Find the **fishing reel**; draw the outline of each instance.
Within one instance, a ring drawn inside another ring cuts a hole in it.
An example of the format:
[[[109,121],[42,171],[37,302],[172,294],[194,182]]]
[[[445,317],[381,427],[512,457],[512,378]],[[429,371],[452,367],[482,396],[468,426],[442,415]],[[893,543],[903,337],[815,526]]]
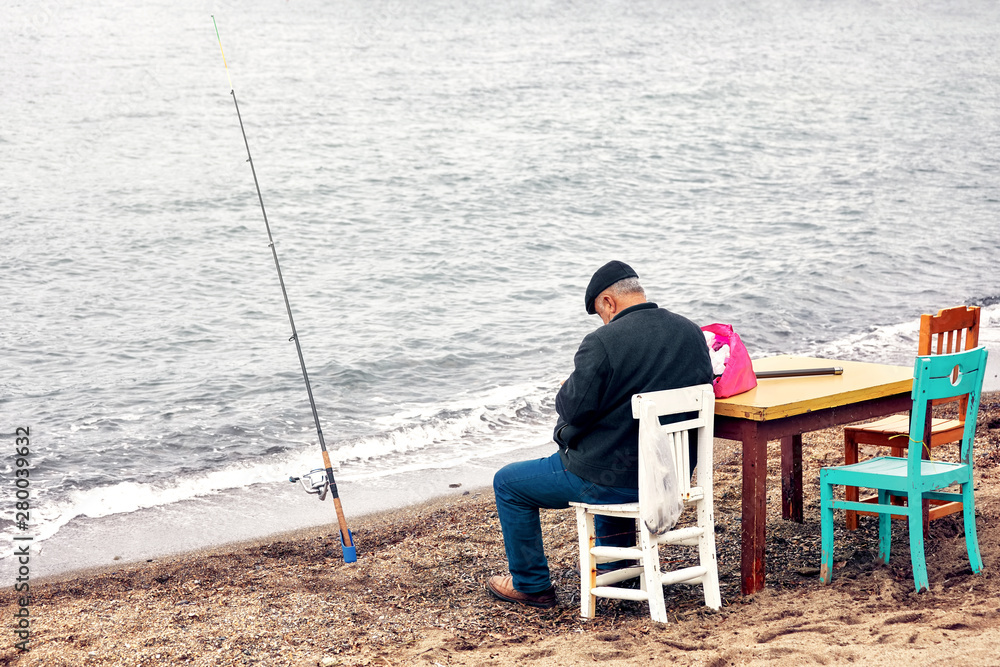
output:
[[[317,495],[320,501],[324,500],[329,489],[329,481],[325,470],[321,468],[317,468],[299,477],[289,477],[289,482],[300,482],[307,493]]]

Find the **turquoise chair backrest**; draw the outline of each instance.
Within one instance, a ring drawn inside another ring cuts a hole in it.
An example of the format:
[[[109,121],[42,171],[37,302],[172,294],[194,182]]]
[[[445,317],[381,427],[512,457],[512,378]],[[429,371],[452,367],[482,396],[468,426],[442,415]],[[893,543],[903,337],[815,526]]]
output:
[[[981,346],[971,350],[952,354],[917,357],[914,366],[914,382],[912,390],[913,408],[911,413],[908,454],[908,470],[911,477],[919,475],[921,455],[925,448],[924,443],[928,437],[931,414],[930,400],[967,396],[965,424],[960,456],[963,463],[972,464],[972,446],[975,433],[981,390],[986,367],[987,349]]]

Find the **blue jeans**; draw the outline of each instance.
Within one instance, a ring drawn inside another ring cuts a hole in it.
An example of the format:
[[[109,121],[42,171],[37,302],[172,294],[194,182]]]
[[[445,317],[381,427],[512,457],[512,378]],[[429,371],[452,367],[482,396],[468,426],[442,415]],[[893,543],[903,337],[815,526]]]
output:
[[[549,570],[543,547],[539,513],[540,509],[566,509],[569,502],[584,502],[598,504],[635,503],[638,499],[638,489],[603,486],[585,480],[565,469],[558,452],[548,458],[512,463],[499,470],[494,476],[494,492],[510,571],[515,589],[524,593],[538,593],[550,587],[551,583]],[[636,527],[633,519],[596,516],[595,523],[598,546],[630,546],[634,544]]]

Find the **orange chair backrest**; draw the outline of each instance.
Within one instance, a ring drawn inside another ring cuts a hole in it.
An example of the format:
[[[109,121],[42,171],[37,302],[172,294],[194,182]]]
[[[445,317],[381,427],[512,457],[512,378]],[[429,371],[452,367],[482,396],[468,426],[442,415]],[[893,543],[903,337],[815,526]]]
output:
[[[918,347],[918,355],[949,354],[972,349],[978,345],[980,321],[980,307],[972,307],[960,306],[941,310],[936,315],[922,314]]]
[[[935,315],[923,314],[921,320],[918,347],[918,355],[926,355],[949,354],[972,349],[978,345],[980,322],[980,308],[976,306],[959,306],[941,310]],[[965,399],[960,404],[960,420],[964,419]],[[950,399],[935,400],[934,405],[952,402]]]

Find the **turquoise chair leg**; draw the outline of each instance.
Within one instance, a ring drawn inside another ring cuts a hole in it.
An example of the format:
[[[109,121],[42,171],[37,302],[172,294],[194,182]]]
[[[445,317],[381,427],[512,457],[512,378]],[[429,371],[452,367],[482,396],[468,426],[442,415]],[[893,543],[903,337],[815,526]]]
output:
[[[925,562],[923,524],[923,507],[922,494],[918,492],[910,492],[908,496],[906,512],[908,519],[910,542],[911,560],[916,590],[918,593],[929,588]]]
[[[833,567],[834,527],[832,502],[833,498],[832,485],[826,482],[824,472],[821,470],[820,485],[821,545],[821,556],[820,579],[823,584],[831,584]]]
[[[878,560],[883,564],[888,564],[890,559],[891,545],[891,514],[883,513],[879,513],[879,553]],[[889,504],[891,495],[888,491],[879,488],[878,493],[878,503],[881,505]]]
[[[973,485],[971,481],[962,485],[964,526],[968,555],[972,571],[975,573],[981,572],[983,565],[979,549],[975,518],[975,510],[973,496]]]

